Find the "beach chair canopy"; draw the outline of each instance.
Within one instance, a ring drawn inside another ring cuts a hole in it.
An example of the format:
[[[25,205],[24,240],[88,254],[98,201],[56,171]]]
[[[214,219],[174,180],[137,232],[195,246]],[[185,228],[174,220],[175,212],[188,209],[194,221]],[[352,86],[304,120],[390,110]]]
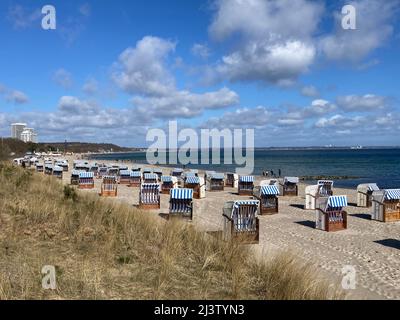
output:
[[[204,173],[208,176],[212,175],[213,174],[217,172],[214,171],[207,171]]]
[[[54,166],[53,171],[54,172],[63,172],[63,168],[59,166]]]
[[[347,196],[330,196],[328,199],[326,209],[325,211],[328,211],[328,209],[337,209],[339,210],[347,206]]]
[[[318,180],[318,183],[316,184],[321,185],[328,185],[333,186],[334,182],[331,180]]]
[[[240,179],[240,182],[250,183],[254,182],[254,177],[252,176],[240,176],[239,181]]]
[[[174,168],[172,171],[172,173],[183,173],[184,170],[180,168]]]
[[[193,172],[186,172],[185,174],[185,178],[196,177],[196,174]]]
[[[133,166],[132,169],[132,171],[141,171],[141,167],[139,166]]]
[[[153,183],[145,183],[141,184],[141,189],[144,190],[159,190],[160,188],[159,184]]]
[[[379,188],[376,183],[368,183],[366,184],[362,184],[358,185],[357,190],[364,193],[378,191],[379,189]]]
[[[98,170],[100,172],[107,172],[108,168],[106,167],[99,167]]]
[[[191,172],[195,174],[198,174],[198,170],[196,169],[190,169],[189,172]]]
[[[143,173],[151,173],[154,171],[150,168],[147,168],[147,167],[143,169]]]
[[[74,170],[71,172],[71,176],[79,176],[82,171],[78,170]]]
[[[161,181],[164,183],[168,183],[172,182],[172,177],[170,176],[161,176]]]
[[[119,166],[119,170],[122,171],[128,170],[128,166],[124,165],[120,165],[122,166]]]
[[[385,191],[385,200],[400,200],[400,189],[388,189],[386,190]]]
[[[186,184],[200,184],[200,178],[195,176],[189,176],[191,177],[187,177],[186,182]]]
[[[87,179],[94,178],[94,173],[92,172],[80,172],[79,174],[79,178],[82,179]]]
[[[141,177],[141,172],[139,171],[131,171],[130,173],[130,177],[134,178],[138,178]]]
[[[145,173],[144,175],[144,179],[147,180],[157,180],[158,178],[158,176],[156,174],[152,173]]]
[[[160,169],[153,169],[153,173],[157,174],[161,174],[164,172]]]
[[[318,195],[320,188],[320,186],[318,185],[310,185],[312,186],[307,186],[305,189],[305,193],[309,195],[311,195],[315,197]]]
[[[290,183],[295,184],[299,183],[299,178],[297,177],[285,177],[284,179],[284,183]]]
[[[98,171],[99,167],[97,165],[94,165],[90,166],[90,171]]]
[[[231,218],[235,218],[234,217],[236,214],[238,209],[242,206],[251,206],[253,207],[255,211],[253,212],[255,216],[256,214],[257,216],[257,210],[259,205],[259,201],[257,200],[242,200],[238,201],[234,201],[232,209]]]
[[[193,198],[193,190],[191,189],[181,188],[177,189],[179,188],[175,189],[171,189],[170,192],[170,198],[174,200],[188,200]]]
[[[265,186],[262,186],[260,190],[261,195],[279,195],[279,188],[277,186],[273,185],[269,185]]]
[[[120,176],[129,177],[131,176],[131,171],[127,170],[121,170],[120,172]]]
[[[209,175],[210,179],[215,180],[224,180],[225,176],[223,173],[212,173]]]

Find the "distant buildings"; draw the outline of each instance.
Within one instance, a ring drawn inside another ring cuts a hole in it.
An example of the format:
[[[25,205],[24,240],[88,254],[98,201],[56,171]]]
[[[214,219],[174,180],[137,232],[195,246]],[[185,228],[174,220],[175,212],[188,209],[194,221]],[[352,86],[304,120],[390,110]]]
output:
[[[25,142],[31,142],[36,143],[38,142],[38,138],[33,128],[28,128],[26,123],[14,123],[12,124],[11,125],[11,137],[15,139],[21,140]]]

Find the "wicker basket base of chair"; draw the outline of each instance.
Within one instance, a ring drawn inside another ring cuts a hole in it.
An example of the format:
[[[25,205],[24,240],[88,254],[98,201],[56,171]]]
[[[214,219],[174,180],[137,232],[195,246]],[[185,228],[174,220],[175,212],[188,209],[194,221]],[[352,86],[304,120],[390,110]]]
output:
[[[125,185],[130,186],[131,184],[130,180],[120,180],[119,183],[121,185]]]
[[[156,204],[152,204],[140,203],[138,207],[139,209],[144,210],[156,210],[160,209],[160,203]]]
[[[80,189],[94,189],[94,184],[92,185],[83,185],[79,184],[78,187]]]
[[[285,196],[295,197],[298,196],[298,188],[295,188],[297,189],[292,191],[287,190],[283,190],[283,191],[282,195]]]
[[[200,186],[197,184],[185,184],[185,188],[190,189],[194,190],[193,191],[193,198],[196,199],[200,199]]]
[[[392,210],[385,207],[384,209],[383,218],[383,222],[395,222],[400,221],[400,208],[399,208],[396,210]]]
[[[278,203],[276,207],[266,207],[261,205],[260,208],[260,215],[271,215],[278,214],[279,212],[278,205]]]
[[[117,190],[112,191],[108,191],[102,190],[100,194],[100,196],[105,197],[117,197]]]
[[[238,242],[242,244],[258,244],[259,242],[259,220],[260,219],[256,218],[256,230],[252,232],[250,231],[243,231],[245,232],[239,231],[235,231],[234,225],[232,222],[231,227],[231,241]]]

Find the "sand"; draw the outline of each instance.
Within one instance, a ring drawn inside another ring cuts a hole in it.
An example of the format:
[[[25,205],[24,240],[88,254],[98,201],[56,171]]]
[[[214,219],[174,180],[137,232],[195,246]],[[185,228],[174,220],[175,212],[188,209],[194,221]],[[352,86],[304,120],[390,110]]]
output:
[[[356,270],[356,290],[345,290],[348,299],[400,299],[400,222],[390,223],[384,223],[370,220],[369,213],[371,209],[356,207],[356,190],[334,188],[334,195],[347,195],[349,204],[346,209],[349,215],[348,220],[348,229],[343,231],[328,233],[314,228],[315,214],[314,210],[304,210],[305,196],[305,184],[299,184],[299,197],[279,197],[279,214],[268,216],[260,216],[260,241],[258,245],[250,245],[256,253],[265,256],[280,252],[289,251],[300,258],[312,262],[326,279],[333,285],[341,285],[342,279],[342,268],[346,265],[353,265]],[[237,195],[235,189],[226,187],[224,192],[206,192],[206,198],[194,201],[194,217],[192,223],[199,231],[219,231],[223,229],[222,208],[225,201],[250,198]],[[110,198],[110,201],[122,201],[130,205],[137,205],[139,201],[139,188],[135,188],[119,185],[117,198]],[[148,212],[163,219],[161,214],[168,214],[169,200],[169,195],[161,195],[161,209]],[[87,192],[100,193],[101,180],[96,178],[94,190],[83,190]],[[63,179],[64,183],[69,184],[71,168],[69,172],[64,174]],[[103,161],[97,162],[108,164],[120,164],[123,162]],[[169,175],[171,168],[162,168],[164,174]],[[75,157],[68,157],[70,168]],[[256,176],[256,185],[263,178]],[[124,163],[131,167],[131,163]]]

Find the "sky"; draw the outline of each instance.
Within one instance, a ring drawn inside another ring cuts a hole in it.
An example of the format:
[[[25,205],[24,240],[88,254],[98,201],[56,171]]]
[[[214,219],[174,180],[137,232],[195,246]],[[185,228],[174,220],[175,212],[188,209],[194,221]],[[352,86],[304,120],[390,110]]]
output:
[[[116,0],[78,1],[25,1],[1,0],[0,8],[0,136],[10,136],[11,122],[23,122],[36,129],[40,142],[63,141],[104,142],[133,147],[147,147],[146,134],[153,128],[167,129],[169,121],[177,120],[179,129],[254,129],[256,147],[343,146],[400,146],[400,62],[400,0],[362,0],[350,1],[280,0],[167,0],[128,1]],[[51,4],[56,8],[56,30],[42,29],[42,6]],[[356,30],[342,29],[342,7],[351,4],[356,10]]]

